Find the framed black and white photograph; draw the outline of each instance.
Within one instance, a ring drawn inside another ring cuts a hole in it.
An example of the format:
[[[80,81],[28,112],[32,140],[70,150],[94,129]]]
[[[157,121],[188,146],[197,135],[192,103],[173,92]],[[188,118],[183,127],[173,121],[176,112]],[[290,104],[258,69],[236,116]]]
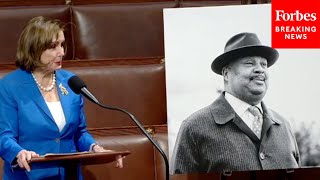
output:
[[[267,46],[271,46],[272,35],[271,34],[271,4],[258,4],[256,5],[226,6],[210,7],[199,7],[172,9],[164,9],[165,52],[166,74],[167,103],[169,155],[170,165],[178,133],[182,122],[195,112],[213,103],[224,91],[224,87],[223,76],[217,74],[212,71],[211,66],[214,59],[224,53],[224,49],[227,42],[231,37],[239,33],[248,32],[256,34],[263,45]],[[320,96],[320,82],[317,77],[320,77],[320,53],[319,49],[277,49],[279,56],[277,62],[268,69],[269,73],[269,84],[267,92],[262,101],[271,109],[280,114],[289,124],[295,137],[300,156],[301,167],[309,167],[320,166],[320,121],[318,116]]]

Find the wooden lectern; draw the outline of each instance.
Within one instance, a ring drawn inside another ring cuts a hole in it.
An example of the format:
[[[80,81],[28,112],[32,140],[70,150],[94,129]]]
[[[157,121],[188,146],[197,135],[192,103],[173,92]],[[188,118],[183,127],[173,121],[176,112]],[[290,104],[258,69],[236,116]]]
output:
[[[84,165],[102,164],[109,163],[115,161],[118,155],[125,156],[129,155],[131,153],[128,151],[113,151],[109,152],[83,152],[73,153],[51,154],[47,154],[43,156],[36,158],[32,158],[30,162],[32,167],[32,163],[56,162],[65,167],[66,178],[64,179],[72,180],[77,179],[77,168],[79,164]]]

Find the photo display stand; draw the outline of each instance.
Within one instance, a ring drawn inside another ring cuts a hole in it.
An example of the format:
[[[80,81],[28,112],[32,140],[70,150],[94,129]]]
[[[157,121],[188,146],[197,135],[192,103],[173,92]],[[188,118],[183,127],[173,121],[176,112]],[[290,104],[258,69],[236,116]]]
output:
[[[271,170],[249,171],[239,171],[219,173],[202,173],[178,174],[172,175],[170,176],[170,180],[240,180],[238,179],[245,180],[268,180],[272,179],[279,180],[296,180],[303,179],[314,180],[318,180],[320,176],[320,169],[317,167],[314,167],[310,168],[287,169]]]

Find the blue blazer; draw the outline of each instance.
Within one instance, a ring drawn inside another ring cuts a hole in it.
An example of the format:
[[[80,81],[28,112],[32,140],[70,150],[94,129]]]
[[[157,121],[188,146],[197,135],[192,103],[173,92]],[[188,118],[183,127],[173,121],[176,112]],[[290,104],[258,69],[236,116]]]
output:
[[[88,151],[91,144],[95,142],[91,135],[86,131],[86,123],[83,106],[84,102],[82,97],[74,93],[68,85],[68,79],[75,74],[62,70],[56,70],[56,85],[66,120],[66,124],[62,131],[60,132],[48,108],[42,95],[32,77],[30,72],[18,69],[3,77],[0,83],[0,156],[5,161],[4,166],[3,179],[41,179],[46,177],[50,177],[56,179],[64,177],[64,169],[58,165],[53,163],[41,164],[33,164],[31,172],[19,169],[20,168],[13,169],[12,166],[18,153],[24,149],[34,151],[41,155],[48,153],[70,153],[80,151]],[[67,90],[68,94],[62,92],[63,87]],[[79,176],[81,180],[81,174],[79,170]]]

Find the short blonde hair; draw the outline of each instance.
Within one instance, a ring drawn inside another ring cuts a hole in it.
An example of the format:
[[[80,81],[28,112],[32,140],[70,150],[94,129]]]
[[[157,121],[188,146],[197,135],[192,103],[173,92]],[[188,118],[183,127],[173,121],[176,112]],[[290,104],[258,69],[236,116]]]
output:
[[[51,47],[52,39],[56,37],[57,38],[60,31],[64,31],[64,24],[60,21],[56,19],[49,19],[42,16],[38,16],[31,19],[28,23],[24,28],[22,32],[18,41],[17,51],[16,56],[16,66],[28,71],[32,71],[39,67],[43,66],[40,59],[43,52]],[[66,51],[65,43],[63,43],[64,51]]]

